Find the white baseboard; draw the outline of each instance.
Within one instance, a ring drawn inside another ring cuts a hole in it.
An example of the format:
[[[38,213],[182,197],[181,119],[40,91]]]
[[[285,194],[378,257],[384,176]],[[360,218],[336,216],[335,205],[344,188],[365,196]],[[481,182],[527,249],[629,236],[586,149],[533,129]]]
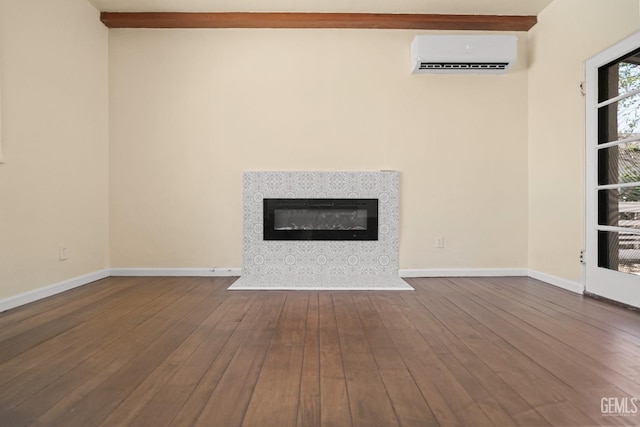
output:
[[[241,268],[224,268],[221,267],[217,268],[114,268],[110,270],[110,276],[148,276],[185,277],[218,277],[241,276]]]
[[[122,269],[106,269],[70,279],[4,299],[0,300],[0,312],[4,311],[42,299],[102,279],[112,276],[178,276],[215,277],[241,276],[241,268],[199,268],[194,269],[184,268],[124,268]]]
[[[561,288],[578,294],[584,294],[584,288],[583,284],[576,282],[571,281],[564,279],[548,274],[533,270],[528,270],[528,276],[534,279],[539,280],[544,282]]]
[[[527,276],[578,294],[583,294],[584,288],[582,284],[557,277],[552,275],[529,269],[468,269],[463,268],[459,269],[403,269],[399,270],[400,276],[408,278],[429,277],[484,277]]]
[[[405,278],[418,277],[496,277],[519,276],[528,276],[528,269],[502,268],[494,268],[496,269],[484,268],[475,269],[469,268],[458,268],[456,269],[400,269],[399,271],[400,277],[407,277]]]
[[[5,311],[23,305],[78,287],[82,286],[87,284],[110,276],[110,271],[106,269],[85,275],[66,280],[55,284],[40,288],[0,300],[0,312]]]
[[[194,277],[218,277],[241,276],[241,268],[113,268],[99,271],[67,280],[48,286],[23,293],[15,296],[0,300],[0,312],[4,311],[60,293],[111,276],[145,276]],[[403,269],[399,270],[400,277],[410,278],[415,277],[486,277],[527,276],[581,295],[585,291],[582,284],[533,270],[521,269],[462,269]]]

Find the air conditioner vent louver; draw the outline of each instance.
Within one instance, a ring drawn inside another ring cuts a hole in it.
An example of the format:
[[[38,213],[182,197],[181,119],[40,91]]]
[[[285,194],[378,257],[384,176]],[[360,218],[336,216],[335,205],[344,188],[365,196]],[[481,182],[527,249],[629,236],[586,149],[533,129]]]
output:
[[[444,70],[448,69],[455,70],[473,69],[482,70],[498,70],[502,71],[506,70],[509,64],[505,62],[499,63],[436,63],[420,62],[419,67],[420,70]]]
[[[411,59],[412,73],[473,73],[486,74],[505,73],[516,60],[517,52],[517,37],[509,35],[417,35],[411,44]]]

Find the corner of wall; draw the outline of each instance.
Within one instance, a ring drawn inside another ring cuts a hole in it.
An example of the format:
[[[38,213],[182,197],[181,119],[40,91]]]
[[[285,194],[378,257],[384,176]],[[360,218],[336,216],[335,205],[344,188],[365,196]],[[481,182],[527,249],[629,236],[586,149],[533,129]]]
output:
[[[1,237],[0,243],[0,298],[32,292],[108,268],[107,243],[108,215],[108,83],[107,30],[99,20],[99,12],[86,1],[43,2],[34,0],[25,0],[18,2],[0,2],[0,37],[2,41],[2,140],[5,163],[1,166],[0,195],[3,207],[0,211]],[[60,259],[60,245],[68,249],[68,259]]]

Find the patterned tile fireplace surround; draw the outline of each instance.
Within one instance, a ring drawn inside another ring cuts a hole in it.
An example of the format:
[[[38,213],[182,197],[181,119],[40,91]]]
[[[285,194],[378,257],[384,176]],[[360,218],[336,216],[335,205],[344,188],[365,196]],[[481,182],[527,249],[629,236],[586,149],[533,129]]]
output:
[[[398,275],[399,172],[394,171],[375,172],[245,172],[243,178],[243,261],[242,276],[228,289],[279,289],[338,290],[342,289],[383,290],[413,289]],[[351,240],[329,241],[307,240],[263,240],[263,200],[272,198],[345,199],[378,199],[378,240],[357,241]]]

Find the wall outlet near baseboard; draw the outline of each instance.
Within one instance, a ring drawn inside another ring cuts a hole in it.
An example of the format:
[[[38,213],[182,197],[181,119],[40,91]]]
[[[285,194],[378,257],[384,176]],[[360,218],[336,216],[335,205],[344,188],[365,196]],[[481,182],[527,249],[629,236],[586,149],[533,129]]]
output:
[[[436,242],[435,244],[436,248],[444,248],[444,237],[436,237]]]
[[[68,247],[64,244],[60,244],[59,249],[59,260],[61,261],[66,260],[69,258],[69,254]]]

